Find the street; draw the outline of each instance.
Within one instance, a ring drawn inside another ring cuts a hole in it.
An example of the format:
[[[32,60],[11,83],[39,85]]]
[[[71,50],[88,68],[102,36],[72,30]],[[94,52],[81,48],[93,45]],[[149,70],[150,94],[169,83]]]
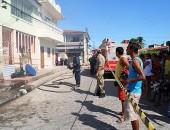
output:
[[[132,130],[129,120],[122,123],[115,123],[118,117],[117,113],[121,111],[121,106],[120,102],[117,97],[117,88],[114,87],[113,83],[113,79],[105,79],[106,98],[99,98],[96,96],[94,96],[94,93],[96,85],[96,80],[95,76],[91,77],[88,68],[83,68],[81,75],[81,83],[80,88],[77,88],[74,92],[73,88],[75,84],[74,76],[70,70],[50,81],[33,90],[29,93],[19,98],[0,107],[0,129],[3,130]],[[163,115],[166,113],[166,108],[162,107],[167,104],[163,104],[159,107],[155,107],[149,102],[142,99],[141,100],[139,105],[141,108],[151,120],[154,126],[158,130],[166,130],[170,129],[170,118]],[[146,127],[141,120],[140,123],[140,130],[146,130]]]

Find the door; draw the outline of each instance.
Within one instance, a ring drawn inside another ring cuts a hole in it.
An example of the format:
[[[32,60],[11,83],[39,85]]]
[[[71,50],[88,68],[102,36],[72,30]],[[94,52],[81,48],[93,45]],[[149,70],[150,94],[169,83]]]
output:
[[[45,68],[44,67],[44,47],[42,45],[40,48],[41,52],[41,56],[40,54],[41,60],[41,69]]]

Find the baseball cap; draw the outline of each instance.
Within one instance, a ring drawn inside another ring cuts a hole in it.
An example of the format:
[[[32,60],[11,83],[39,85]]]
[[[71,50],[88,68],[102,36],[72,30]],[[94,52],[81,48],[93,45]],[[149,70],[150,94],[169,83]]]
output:
[[[100,48],[96,50],[98,51],[96,52],[99,52],[100,54],[101,50]]]

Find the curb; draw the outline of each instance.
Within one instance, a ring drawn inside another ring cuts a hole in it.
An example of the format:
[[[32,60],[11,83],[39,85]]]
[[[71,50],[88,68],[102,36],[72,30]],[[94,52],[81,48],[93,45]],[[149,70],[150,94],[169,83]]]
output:
[[[54,72],[52,75],[45,77],[41,78],[41,80],[39,81],[37,80],[30,83],[25,84],[24,87],[30,87],[31,91],[32,90],[36,88],[49,81],[61,75],[62,73],[67,72],[68,72],[68,70],[66,71],[62,72],[64,71],[58,71],[60,72],[55,74]]]
[[[9,88],[11,88],[10,91],[6,91],[5,94],[6,94],[5,96],[1,95],[0,100],[0,106],[1,106],[7,103],[24,95],[30,92],[34,89],[51,80],[61,75],[62,73],[67,72],[68,72],[68,69],[65,70],[67,71],[64,71],[57,69],[55,70],[51,70],[51,71],[38,76],[33,78],[33,82],[27,83],[24,81],[22,81],[16,84],[13,84],[15,85]],[[59,73],[54,73],[57,72]]]
[[[48,76],[55,73],[56,71],[57,73],[60,69],[56,67],[55,69],[51,69],[50,71],[45,73],[44,71],[44,74],[42,74],[38,76],[33,77],[32,80],[35,81],[40,79],[46,76]],[[66,66],[62,66],[62,67],[66,69]]]
[[[7,85],[1,86],[0,90],[0,94],[2,92],[9,91],[18,87],[19,86],[21,86],[25,84],[27,82],[23,80],[21,81],[14,82],[10,84],[10,83]]]

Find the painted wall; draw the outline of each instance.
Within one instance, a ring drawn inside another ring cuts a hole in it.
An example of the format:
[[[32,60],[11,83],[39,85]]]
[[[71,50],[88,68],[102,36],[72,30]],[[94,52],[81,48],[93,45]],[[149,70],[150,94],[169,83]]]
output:
[[[52,54],[52,49],[55,49],[56,44],[52,41],[43,39],[40,39],[40,45],[44,47],[44,60],[45,68],[47,68],[51,67],[55,65],[55,53],[53,58]],[[50,56],[49,58],[47,51],[48,53],[47,49],[50,48]]]
[[[13,29],[12,36],[13,34],[13,41],[12,41],[14,45],[14,64],[16,64],[16,66],[19,66],[19,55],[21,55],[21,53],[17,52],[16,49],[16,31],[23,32],[23,33],[35,36],[35,53],[31,53],[32,60],[32,64],[40,69],[41,64],[40,57],[40,46],[44,46],[45,48],[44,61],[45,59],[45,67],[50,67],[54,65],[56,63],[52,61],[56,61],[52,58],[52,48],[55,48],[56,43],[59,42],[63,42],[64,38],[63,37],[63,30],[56,27],[55,24],[48,23],[36,14],[32,14],[32,21],[31,23],[24,20],[11,14],[11,6],[7,4],[7,9],[1,8],[0,6],[0,18],[1,16],[0,24],[0,28],[1,30],[2,26],[7,27],[11,29]],[[51,52],[51,56],[49,57],[48,58],[46,53],[47,51],[48,46],[50,48]],[[2,31],[0,31],[0,48],[2,45]],[[54,22],[58,21],[56,19],[52,19],[53,23]],[[36,4],[36,6],[38,9],[38,11],[40,7]],[[9,3],[11,3],[10,0],[5,0]],[[1,3],[0,3],[0,5],[5,5]],[[48,16],[48,12],[47,14],[44,15]],[[53,17],[51,16],[49,16],[49,17]]]

